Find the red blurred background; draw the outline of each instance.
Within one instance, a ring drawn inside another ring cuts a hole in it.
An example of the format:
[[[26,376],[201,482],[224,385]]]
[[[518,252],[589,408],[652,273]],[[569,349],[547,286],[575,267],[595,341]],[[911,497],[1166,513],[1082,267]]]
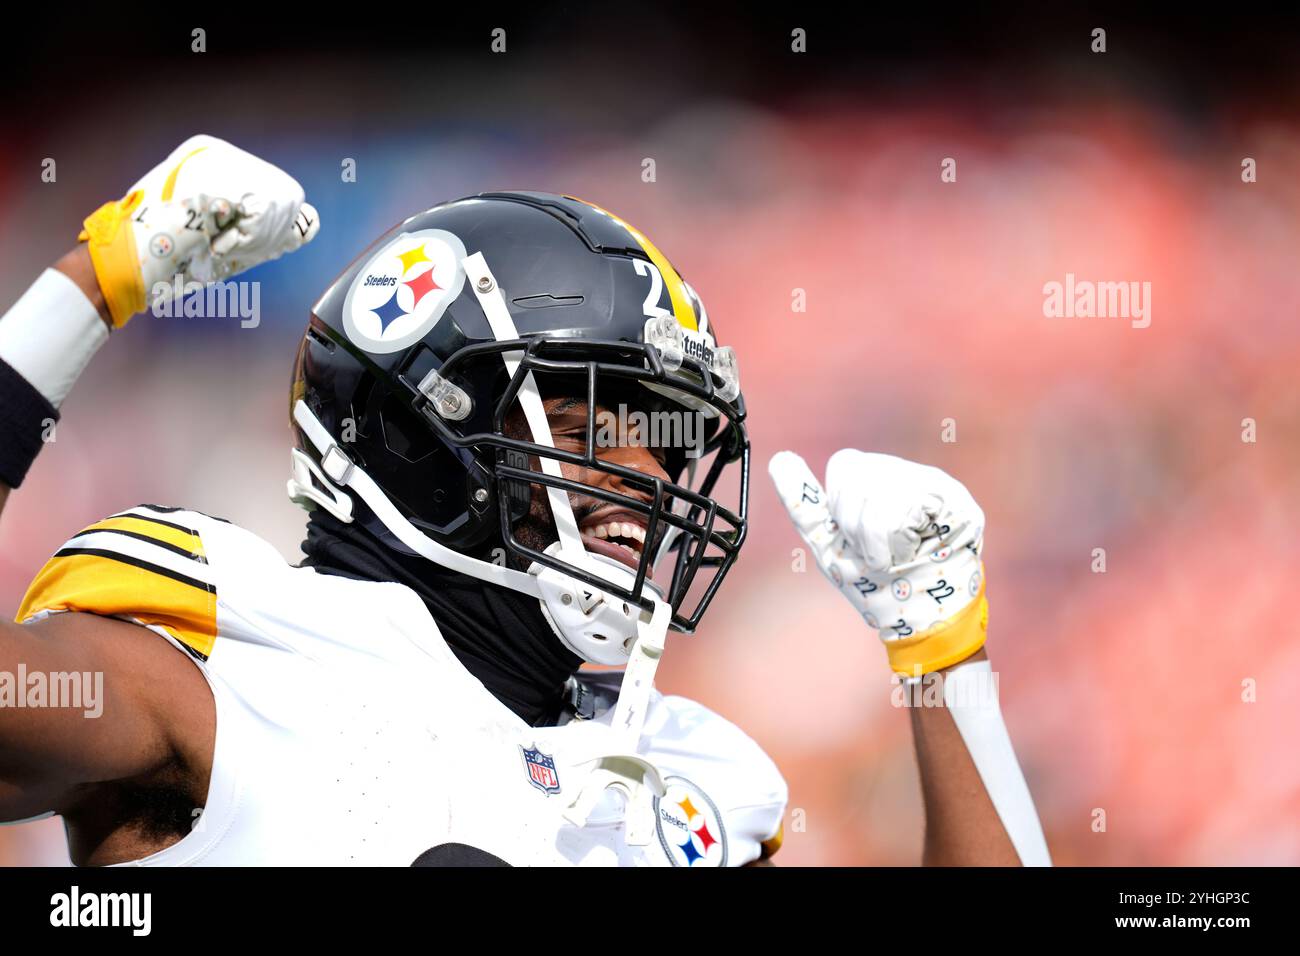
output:
[[[791,570],[797,540],[764,474],[770,453],[794,447],[820,472],[830,452],[848,445],[941,465],[968,485],[988,514],[989,652],[1001,679],[1004,711],[1058,864],[1300,864],[1300,772],[1294,740],[1300,711],[1300,651],[1288,599],[1300,558],[1297,533],[1300,187],[1295,75],[1279,80],[1245,52],[1209,84],[1188,52],[1155,30],[1111,31],[1112,52],[1090,54],[1087,16],[1021,28],[977,63],[913,24],[905,51],[858,60],[841,45],[807,72],[788,52],[788,26],[729,40],[654,19],[650,85],[600,39],[611,25],[571,19],[519,27],[515,51],[493,61],[478,26],[464,23],[434,58],[405,45],[393,57],[337,39],[308,53],[222,52],[230,36],[214,29],[203,66],[156,83],[146,71],[110,74],[99,96],[54,96],[13,109],[0,140],[0,304],[7,305],[72,242],[79,220],[197,131],[223,136],[293,172],[323,216],[319,240],[290,259],[259,268],[264,319],[255,330],[214,319],[140,319],[110,343],[73,392],[56,435],[0,522],[0,604],[15,610],[30,576],[71,533],[111,512],[145,501],[196,508],[257,530],[296,562],[304,516],[285,499],[288,376],[294,345],[313,299],[354,255],[394,222],[441,200],[497,187],[572,192],[612,210],[647,232],[705,299],[714,325],[739,354],[755,452],[751,540],[697,635],[671,639],[659,686],[699,699],[744,727],[784,768],[793,811],[779,863],[911,865],[919,861],[923,819],[906,714],[891,707],[883,650],[818,573]],[[1087,280],[1151,282],[1151,326],[1139,330],[1123,319],[1045,319],[1042,287],[1070,273]],[[0,830],[0,863],[67,863],[60,824],[52,821]],[[188,38],[148,36],[171,65]],[[39,182],[43,157],[59,161],[58,183]],[[339,182],[342,158],[357,159],[358,183]],[[1243,158],[1257,161],[1259,182],[1242,182]],[[957,182],[941,182],[941,161],[956,159]],[[1107,572],[1093,573],[1093,549],[1105,548]],[[1257,422],[1258,441],[1242,442],[1245,418]],[[655,159],[656,182],[642,181],[644,158]],[[956,442],[941,440],[944,419],[956,421]],[[560,51],[556,36],[590,40]]]

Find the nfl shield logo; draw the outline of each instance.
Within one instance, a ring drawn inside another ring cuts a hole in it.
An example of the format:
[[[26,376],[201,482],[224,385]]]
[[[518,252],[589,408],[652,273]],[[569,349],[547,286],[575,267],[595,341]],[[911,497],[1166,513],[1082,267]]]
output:
[[[558,776],[553,758],[541,752],[535,748],[525,748],[520,745],[525,765],[531,784],[545,793],[552,794],[560,792],[560,787]]]

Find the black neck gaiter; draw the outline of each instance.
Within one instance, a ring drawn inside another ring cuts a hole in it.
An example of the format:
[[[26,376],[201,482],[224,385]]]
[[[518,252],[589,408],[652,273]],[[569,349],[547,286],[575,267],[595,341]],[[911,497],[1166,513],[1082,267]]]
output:
[[[564,682],[577,671],[583,661],[558,642],[535,598],[452,571],[419,557],[409,557],[390,550],[355,525],[344,524],[322,510],[312,511],[302,548],[307,558],[301,563],[320,572],[373,581],[393,581],[411,588],[423,599],[445,640],[465,668],[499,700],[529,725],[544,726],[557,723],[564,708]]]

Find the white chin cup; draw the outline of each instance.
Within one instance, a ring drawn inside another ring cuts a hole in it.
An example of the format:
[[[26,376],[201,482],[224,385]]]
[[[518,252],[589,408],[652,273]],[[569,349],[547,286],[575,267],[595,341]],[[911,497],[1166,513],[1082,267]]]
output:
[[[568,575],[535,562],[528,570],[538,581],[543,612],[561,642],[574,653],[589,663],[609,665],[627,664],[638,635],[637,621],[650,615],[631,602],[588,585]],[[563,549],[559,541],[546,548],[545,553],[611,583],[632,590],[636,574],[625,565],[609,557],[593,554],[584,549],[578,552]],[[663,592],[651,582],[646,580],[644,590],[647,595],[662,602]]]

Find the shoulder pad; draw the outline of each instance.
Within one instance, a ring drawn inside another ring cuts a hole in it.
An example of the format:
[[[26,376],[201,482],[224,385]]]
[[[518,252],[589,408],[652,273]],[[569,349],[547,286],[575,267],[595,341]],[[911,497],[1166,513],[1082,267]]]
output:
[[[143,505],[112,516],[87,527],[63,545],[38,573],[25,595],[15,620],[21,623],[58,611],[86,612],[132,620],[142,624],[161,627],[193,656],[206,661],[216,639],[217,592],[201,533],[207,523],[219,520],[198,513]]]
[[[707,775],[715,779],[712,796],[730,817],[730,835],[739,855],[746,860],[766,859],[779,850],[783,839],[783,819],[789,796],[787,783],[775,763],[759,744],[734,723],[696,701],[676,695],[667,695],[647,718],[646,733],[653,734],[658,746],[670,749],[686,774],[698,773],[701,780]]]

